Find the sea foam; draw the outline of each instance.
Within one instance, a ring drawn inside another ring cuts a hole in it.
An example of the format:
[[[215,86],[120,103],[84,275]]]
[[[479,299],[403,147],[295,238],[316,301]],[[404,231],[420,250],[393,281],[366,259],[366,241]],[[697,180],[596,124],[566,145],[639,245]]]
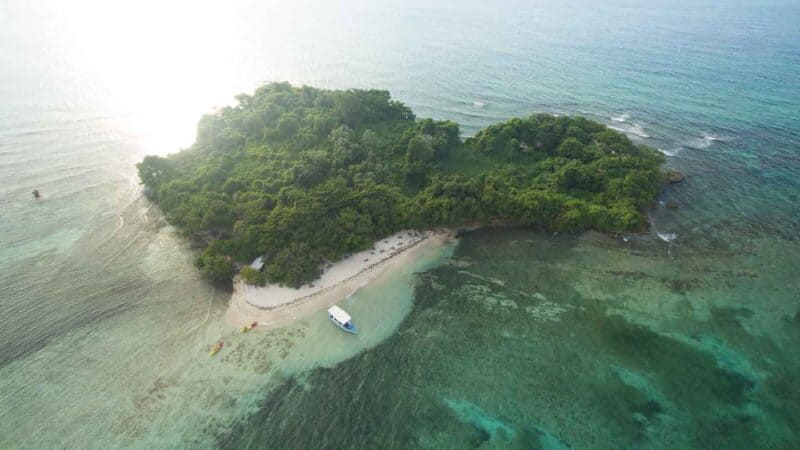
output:
[[[643,125],[633,122],[626,126],[617,126],[609,125],[608,128],[621,132],[628,135],[634,135],[643,138],[648,138],[652,137],[644,130]]]
[[[702,133],[701,137],[696,139],[692,142],[692,146],[700,149],[704,149],[712,146],[715,142],[719,141],[723,141],[726,139],[718,134],[710,133]]]
[[[619,116],[615,117],[611,117],[611,120],[615,122],[622,123],[626,122],[630,117],[629,114],[625,113],[624,113]]]
[[[659,236],[659,238],[666,242],[670,242],[674,241],[677,237],[677,234],[673,233],[664,233],[659,232],[655,233]]]
[[[674,156],[681,152],[683,149],[682,145],[679,147],[673,148],[668,150],[660,148],[657,148],[658,151],[665,155],[670,156]]]
[[[636,123],[632,123],[629,131],[634,134],[641,137],[645,138],[649,138],[651,136],[645,132],[644,128],[640,124]]]

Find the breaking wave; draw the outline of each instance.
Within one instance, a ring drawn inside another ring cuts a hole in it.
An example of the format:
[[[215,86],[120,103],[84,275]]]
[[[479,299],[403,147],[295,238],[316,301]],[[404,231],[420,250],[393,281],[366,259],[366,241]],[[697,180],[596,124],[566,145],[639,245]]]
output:
[[[624,113],[619,116],[615,117],[611,117],[610,119],[615,122],[622,123],[626,122],[630,117],[629,114],[625,113]]]
[[[717,134],[711,133],[702,133],[701,137],[693,141],[692,146],[700,149],[704,149],[712,146],[716,142],[725,140],[725,138]]]
[[[668,150],[660,148],[657,148],[658,151],[665,155],[670,156],[674,156],[681,152],[683,149],[682,145],[679,147],[673,148]]]
[[[626,126],[608,126],[610,128],[628,135],[633,135],[644,138],[648,138],[652,137],[644,130],[643,125],[633,122]]]
[[[677,234],[673,233],[664,233],[659,232],[655,233],[657,234],[659,238],[666,242],[671,242],[675,240],[677,238]]]

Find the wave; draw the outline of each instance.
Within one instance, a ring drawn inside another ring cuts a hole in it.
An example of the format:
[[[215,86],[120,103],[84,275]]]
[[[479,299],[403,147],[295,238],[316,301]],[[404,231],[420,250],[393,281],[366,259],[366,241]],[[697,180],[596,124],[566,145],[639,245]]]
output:
[[[667,150],[661,148],[657,148],[658,151],[667,156],[674,156],[681,152],[683,149],[684,148],[682,146],[668,150]]]
[[[636,123],[632,123],[626,127],[609,125],[608,128],[621,132],[628,135],[634,135],[643,138],[650,138],[651,136],[646,132],[641,124]]]
[[[13,138],[34,136],[45,135],[49,134],[62,132],[67,131],[72,131],[76,128],[72,127],[45,127],[43,128],[38,128],[10,130],[6,131],[0,132],[0,136],[5,137],[9,137]]]
[[[615,117],[611,117],[610,119],[615,122],[622,123],[626,122],[630,117],[629,114],[625,113],[624,113],[619,116]]]
[[[651,136],[645,132],[643,127],[640,124],[636,123],[632,123],[632,125],[630,128],[630,132],[638,136],[645,138],[649,138]]]
[[[674,241],[677,237],[677,234],[673,233],[664,233],[659,232],[655,233],[659,236],[659,238],[666,242],[670,242]]]
[[[691,145],[696,148],[703,149],[707,148],[713,145],[719,141],[725,141],[726,138],[717,134],[713,133],[702,133],[701,137],[694,140]]]
[[[473,106],[477,108],[483,108],[489,105],[489,102],[484,100],[477,100],[472,102]]]

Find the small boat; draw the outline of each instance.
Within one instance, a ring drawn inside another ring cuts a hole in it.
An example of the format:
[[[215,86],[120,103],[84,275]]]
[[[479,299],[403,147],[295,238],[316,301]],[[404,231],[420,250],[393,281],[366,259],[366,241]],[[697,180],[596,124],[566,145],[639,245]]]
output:
[[[209,354],[210,356],[214,356],[215,355],[222,349],[224,345],[224,341],[219,341],[218,343],[211,347]]]
[[[257,321],[256,323],[255,321],[250,324],[243,327],[241,331],[243,333],[250,331],[252,329],[257,326]]]
[[[357,334],[358,332],[355,326],[352,322],[351,317],[341,308],[335,305],[328,308],[329,319],[340,328],[345,331],[352,334]]]

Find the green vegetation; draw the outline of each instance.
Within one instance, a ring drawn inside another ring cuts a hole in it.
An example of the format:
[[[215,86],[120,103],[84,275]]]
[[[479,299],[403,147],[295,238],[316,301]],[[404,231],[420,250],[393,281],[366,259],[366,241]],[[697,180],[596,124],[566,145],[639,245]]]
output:
[[[159,205],[170,222],[209,243],[195,264],[213,279],[231,278],[235,261],[247,262],[259,255],[265,256],[267,280],[297,286],[318,277],[322,263],[368,247],[374,241],[403,228],[421,228],[495,219],[542,229],[570,231],[593,229],[608,231],[639,230],[646,226],[642,212],[653,201],[665,179],[659,168],[664,159],[656,150],[631,143],[627,137],[588,119],[539,114],[491,126],[462,142],[457,124],[449,121],[416,120],[410,108],[390,98],[388,91],[366,90],[333,91],[275,83],[262,86],[252,95],[239,95],[237,106],[227,107],[200,119],[196,142],[188,149],[165,158],[148,156],[137,166],[149,198]],[[252,282],[261,283],[253,273],[248,275]]]
[[[235,274],[235,268],[229,257],[217,254],[210,246],[195,260],[195,264],[205,274],[214,280],[222,280],[229,279]]]
[[[255,285],[262,286],[266,285],[267,280],[264,272],[255,269],[249,266],[244,266],[241,271],[240,274],[243,280],[248,283]]]

